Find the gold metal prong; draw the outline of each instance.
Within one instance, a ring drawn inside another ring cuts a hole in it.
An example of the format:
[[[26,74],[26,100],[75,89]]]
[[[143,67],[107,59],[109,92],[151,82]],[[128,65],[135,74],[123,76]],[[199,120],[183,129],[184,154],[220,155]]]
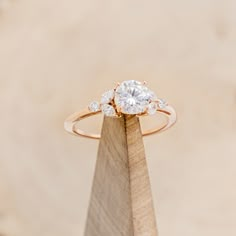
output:
[[[114,85],[116,85],[114,89],[114,90],[118,89],[116,88],[120,86],[120,82],[118,82]]]

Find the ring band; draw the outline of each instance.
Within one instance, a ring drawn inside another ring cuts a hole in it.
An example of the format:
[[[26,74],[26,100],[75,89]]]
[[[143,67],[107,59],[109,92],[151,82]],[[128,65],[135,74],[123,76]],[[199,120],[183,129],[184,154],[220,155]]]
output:
[[[83,137],[95,139],[100,139],[102,135],[98,134],[88,133],[76,127],[77,123],[82,120],[89,117],[100,114],[101,112],[102,111],[94,112],[89,111],[89,109],[86,109],[80,112],[77,112],[68,117],[65,122],[64,125],[65,130],[70,133],[78,136],[78,135]],[[143,136],[147,136],[153,134],[162,132],[166,130],[175,124],[176,120],[176,113],[174,109],[169,105],[162,109],[158,109],[157,111],[158,113],[162,113],[167,117],[167,121],[164,125],[156,127],[152,129],[146,130],[142,132]]]
[[[176,121],[176,113],[173,107],[169,105],[162,99],[158,98],[152,90],[148,89],[145,82],[142,83],[134,80],[125,81],[120,84],[118,83],[114,89],[108,91],[103,94],[100,102],[95,101],[90,104],[87,109],[80,112],[76,112],[67,118],[64,124],[65,130],[72,134],[94,139],[100,139],[102,135],[96,134],[88,133],[76,127],[77,123],[82,120],[89,117],[102,113],[106,116],[115,118],[119,118],[124,115],[135,115],[139,117],[150,115],[154,115],[158,113],[162,113],[167,117],[167,121],[164,125],[158,126],[152,129],[146,130],[142,132],[142,135],[145,136],[164,131],[173,126]]]

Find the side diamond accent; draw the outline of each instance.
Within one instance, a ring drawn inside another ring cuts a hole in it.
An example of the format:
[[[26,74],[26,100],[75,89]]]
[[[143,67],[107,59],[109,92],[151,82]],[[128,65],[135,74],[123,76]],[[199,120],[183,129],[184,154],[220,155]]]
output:
[[[167,108],[165,107],[168,105],[167,102],[163,99],[158,99],[158,107],[161,109]]]
[[[101,109],[104,115],[109,116],[116,116],[116,112],[113,106],[112,106],[108,104],[103,104],[101,107]]]
[[[155,115],[158,107],[158,104],[155,102],[151,102],[148,106],[148,107],[147,111],[149,115]]]
[[[101,102],[101,104],[107,104],[111,102],[114,98],[115,92],[114,90],[110,90],[106,92],[102,95]]]
[[[88,109],[92,112],[96,112],[100,110],[100,103],[96,101],[94,101],[90,103],[88,107]]]

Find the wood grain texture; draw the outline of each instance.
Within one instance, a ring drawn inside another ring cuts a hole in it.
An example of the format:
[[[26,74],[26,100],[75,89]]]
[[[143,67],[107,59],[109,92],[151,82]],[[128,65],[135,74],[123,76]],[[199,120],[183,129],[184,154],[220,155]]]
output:
[[[157,232],[150,185],[143,142],[138,118],[134,116],[125,116],[119,119],[109,118],[105,118],[102,133],[102,137],[99,148],[95,174],[86,228],[84,236],[157,236]]]

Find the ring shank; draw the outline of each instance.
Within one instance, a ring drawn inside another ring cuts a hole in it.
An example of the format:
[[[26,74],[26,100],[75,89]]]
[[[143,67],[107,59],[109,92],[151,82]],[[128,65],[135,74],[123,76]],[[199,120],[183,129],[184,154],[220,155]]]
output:
[[[81,136],[94,139],[100,139],[102,135],[98,134],[95,134],[86,132],[76,127],[76,124],[80,121],[84,119],[98,114],[102,112],[100,111],[96,112],[92,112],[87,109],[84,110],[80,112],[77,112],[68,117],[65,122],[64,125],[65,130],[70,133],[79,136]],[[161,113],[165,115],[167,117],[167,121],[166,124],[152,128],[154,129],[145,130],[142,132],[143,136],[147,136],[153,134],[162,132],[166,130],[175,124],[177,117],[176,113],[174,109],[174,108],[169,105],[165,107],[165,108],[157,110],[157,113]],[[118,119],[120,118],[116,118],[114,119]]]

